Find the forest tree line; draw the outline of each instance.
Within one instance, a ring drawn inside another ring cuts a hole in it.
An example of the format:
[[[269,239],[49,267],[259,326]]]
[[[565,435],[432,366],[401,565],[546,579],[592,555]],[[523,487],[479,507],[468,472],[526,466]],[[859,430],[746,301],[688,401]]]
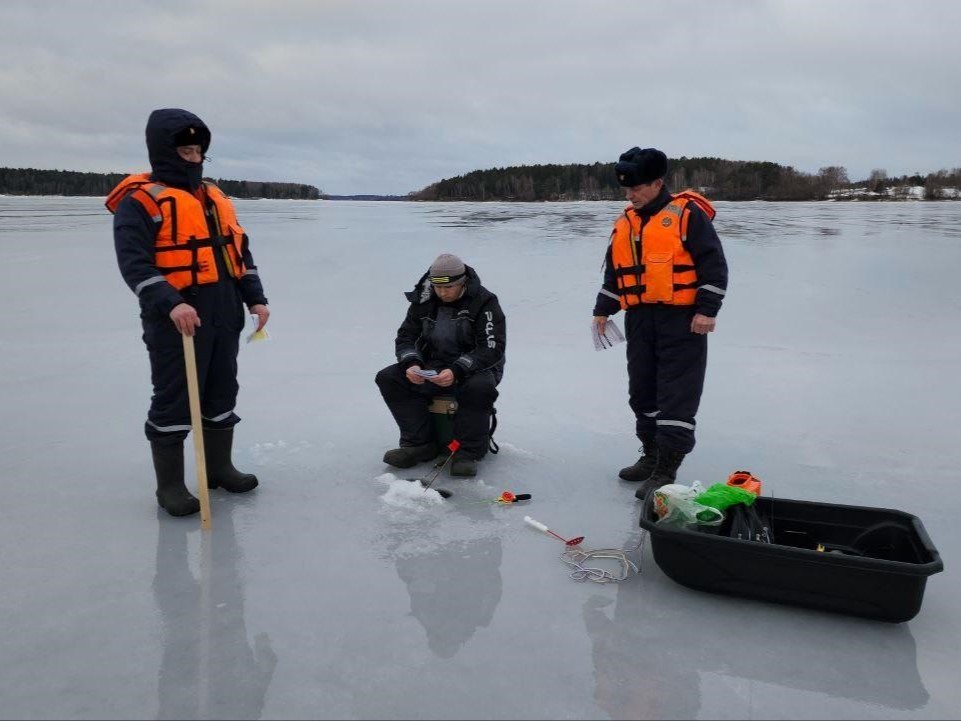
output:
[[[923,186],[925,199],[958,198],[961,185],[961,168],[924,174],[889,176],[884,169],[873,169],[867,179],[851,182],[843,166],[827,166],[812,174],[771,162],[726,160],[718,158],[681,158],[670,161],[667,183],[672,190],[691,188],[699,190],[714,200],[822,200],[830,197],[845,198],[839,192],[862,189],[878,197],[906,197],[909,186]],[[407,196],[411,200],[438,201],[518,201],[623,200],[623,190],[615,182],[612,163],[517,166],[476,171],[434,183]],[[106,196],[127,174],[12,168],[1,167],[0,172],[0,195]],[[236,198],[303,199],[315,200],[327,197],[317,187],[307,184],[221,179],[212,179],[230,196]]]
[[[107,196],[127,174],[123,173],[99,173],[59,170],[47,170],[0,167],[0,195]],[[321,198],[321,192],[316,186],[294,183],[219,179],[208,179],[214,182],[229,196],[237,198],[304,199],[315,200]]]
[[[771,162],[735,161],[709,157],[670,159],[666,183],[671,190],[693,188],[707,195],[713,200],[761,200],[778,201],[827,199],[838,191],[861,188],[870,193],[883,194],[893,187],[924,186],[924,197],[928,199],[951,197],[945,189],[961,187],[961,168],[940,171],[924,176],[918,175],[889,177],[883,169],[874,170],[868,179],[851,183],[843,166],[826,166],[813,175]],[[625,192],[616,182],[612,163],[517,166],[474,171],[458,177],[441,180],[409,195],[412,200],[437,201],[523,201],[622,200]]]

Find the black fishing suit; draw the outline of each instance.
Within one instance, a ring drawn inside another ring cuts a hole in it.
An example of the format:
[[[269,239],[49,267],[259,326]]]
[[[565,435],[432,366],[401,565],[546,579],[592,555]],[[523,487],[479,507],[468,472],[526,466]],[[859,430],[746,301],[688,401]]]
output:
[[[482,286],[476,272],[466,265],[466,289],[460,299],[443,304],[434,292],[426,272],[411,292],[405,293],[411,305],[395,339],[396,363],[379,371],[375,380],[399,428],[401,446],[418,446],[431,442],[431,424],[428,403],[431,398],[440,395],[453,395],[459,406],[453,420],[453,435],[461,444],[459,456],[479,461],[488,451],[490,422],[505,364],[506,320],[495,295]],[[414,365],[439,371],[451,369],[456,381],[446,389],[428,381],[418,386],[406,378],[406,370]]]

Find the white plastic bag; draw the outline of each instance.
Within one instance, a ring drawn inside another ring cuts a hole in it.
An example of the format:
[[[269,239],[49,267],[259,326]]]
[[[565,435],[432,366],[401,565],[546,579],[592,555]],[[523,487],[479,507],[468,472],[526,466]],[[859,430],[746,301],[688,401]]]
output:
[[[654,508],[658,518],[657,524],[679,525],[683,526],[696,525],[715,526],[723,522],[724,514],[717,509],[695,502],[694,498],[705,490],[699,481],[694,481],[690,487],[680,484],[669,484],[654,490]]]

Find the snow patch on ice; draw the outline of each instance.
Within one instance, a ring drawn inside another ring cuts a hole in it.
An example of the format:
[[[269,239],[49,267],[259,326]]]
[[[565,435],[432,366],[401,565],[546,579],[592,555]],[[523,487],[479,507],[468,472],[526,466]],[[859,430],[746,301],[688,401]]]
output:
[[[444,500],[438,492],[432,488],[426,489],[419,483],[399,478],[388,472],[376,477],[375,481],[387,485],[387,491],[382,497],[383,503],[390,507],[416,511],[421,511],[445,504]]]

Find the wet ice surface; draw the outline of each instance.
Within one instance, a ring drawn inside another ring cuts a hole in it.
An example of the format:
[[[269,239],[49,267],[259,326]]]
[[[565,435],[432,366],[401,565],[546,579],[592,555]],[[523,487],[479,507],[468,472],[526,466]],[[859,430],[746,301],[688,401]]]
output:
[[[717,482],[735,469],[750,468],[777,497],[904,509],[919,516],[945,560],[946,572],[930,577],[919,616],[897,625],[688,590],[665,577],[644,546],[640,575],[619,586],[573,582],[559,557],[564,545],[522,523],[529,514],[563,536],[585,535],[584,547],[638,548],[637,503],[615,471],[636,458],[622,347],[595,353],[588,321],[611,221],[621,204],[438,204],[239,201],[271,302],[270,341],[242,346],[236,461],[262,479],[260,489],[239,498],[212,491],[213,532],[201,534],[197,518],[175,520],[157,512],[143,422],[150,390],[134,297],[119,280],[107,216],[97,199],[0,198],[0,297],[5,313],[0,349],[3,431],[0,440],[3,654],[1,718],[951,718],[961,706],[958,667],[958,429],[961,424],[957,273],[961,260],[961,203],[819,204],[720,203],[717,223],[731,265],[732,287],[713,337],[695,450],[682,467],[679,482]],[[403,294],[442,250],[462,254],[500,299],[508,318],[508,362],[498,404],[501,453],[482,462],[478,481],[440,478],[449,500],[408,481],[431,472],[430,463],[402,472],[380,462],[397,433],[372,380],[392,358],[392,338],[406,308]],[[534,494],[525,507],[478,503],[505,490]]]

